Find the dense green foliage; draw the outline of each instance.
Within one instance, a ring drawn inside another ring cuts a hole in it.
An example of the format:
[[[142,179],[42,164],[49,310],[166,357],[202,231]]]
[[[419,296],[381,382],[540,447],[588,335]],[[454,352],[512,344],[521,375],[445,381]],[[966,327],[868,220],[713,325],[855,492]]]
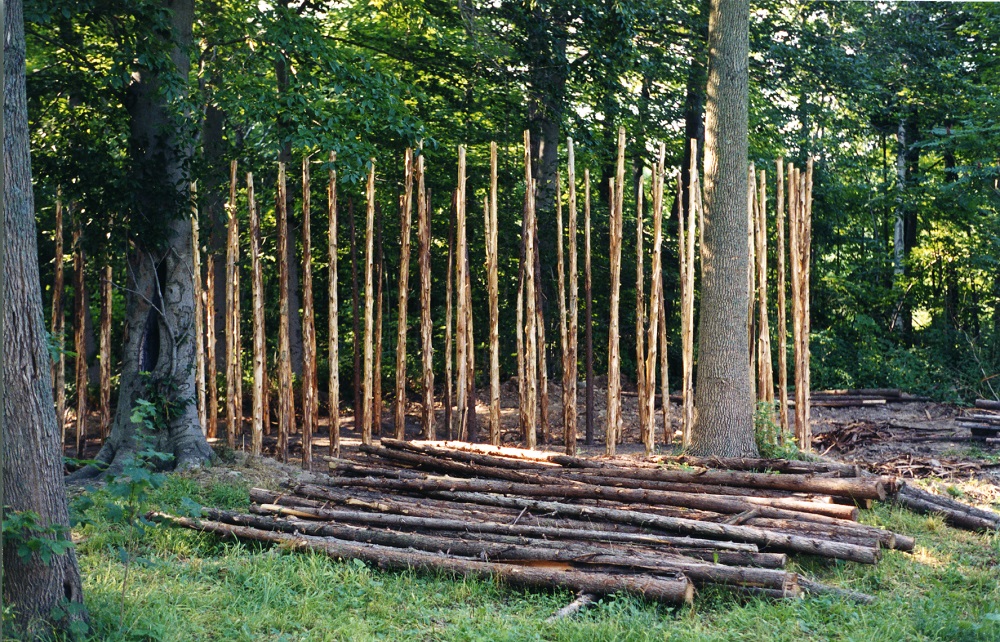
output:
[[[247,229],[243,171],[254,171],[264,230],[267,302],[277,301],[274,212],[276,160],[289,163],[290,192],[298,201],[300,157],[313,155],[313,248],[317,292],[326,292],[325,191],[327,154],[336,150],[340,180],[342,382],[351,386],[350,211],[363,214],[361,180],[369,159],[375,158],[386,262],[386,337],[394,337],[402,149],[423,142],[433,203],[436,350],[443,350],[445,255],[458,144],[469,145],[469,206],[476,337],[484,345],[486,317],[482,200],[487,186],[487,143],[496,139],[501,148],[500,265],[502,369],[514,372],[513,326],[523,188],[521,133],[528,126],[537,141],[548,122],[577,141],[578,177],[589,166],[593,179],[597,369],[604,368],[608,288],[606,187],[616,128],[626,126],[633,172],[650,165],[655,140],[666,141],[669,165],[682,164],[685,131],[700,120],[704,78],[704,3],[694,0],[444,2],[440,0],[337,3],[303,0],[266,3],[210,0],[197,3],[191,75],[162,86],[195,153],[189,169],[198,186],[204,249],[221,251],[229,159],[240,160],[239,216]],[[993,5],[807,2],[755,4],[751,17],[751,159],[770,172],[769,198],[774,198],[773,160],[816,158],[813,260],[813,382],[816,387],[897,386],[951,400],[992,394],[1000,357],[1000,168],[1000,100],[997,96],[1000,10]],[[132,170],[126,104],[133,70],[172,68],[162,39],[150,37],[165,25],[163,2],[27,0],[29,95],[44,284],[51,284],[52,212],[58,186],[92,257],[89,282],[107,259],[123,281],[128,241],[155,235],[159,223],[136,215],[135,199],[144,186]],[[551,210],[540,212],[543,281],[551,351],[557,349],[554,249],[556,231]],[[679,334],[674,219],[666,227],[665,285],[670,333]],[[623,345],[632,344],[633,239],[627,234],[624,248]],[[896,218],[903,222],[902,271],[894,266]],[[411,330],[410,374],[419,372],[417,333]],[[633,372],[632,350],[623,350],[623,373]],[[679,351],[671,341],[672,373],[679,373]],[[272,302],[267,309],[269,327],[275,327],[277,310]],[[411,321],[416,329],[418,297],[411,296]],[[317,316],[326,315],[325,296],[317,296]],[[183,204],[164,202],[165,217]],[[320,323],[320,346],[325,345],[326,323]]]

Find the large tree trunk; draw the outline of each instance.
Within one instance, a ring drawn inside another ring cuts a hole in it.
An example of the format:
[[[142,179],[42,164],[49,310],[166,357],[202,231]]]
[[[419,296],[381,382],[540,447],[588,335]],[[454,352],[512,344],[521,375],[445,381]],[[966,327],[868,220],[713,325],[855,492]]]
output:
[[[196,467],[210,458],[212,454],[201,428],[195,401],[194,298],[193,259],[190,218],[183,215],[190,182],[183,169],[191,149],[175,136],[174,117],[161,93],[162,72],[143,69],[135,70],[126,105],[130,118],[130,151],[137,184],[143,186],[137,203],[142,221],[157,225],[162,241],[158,244],[145,244],[146,238],[137,238],[127,263],[125,327],[124,331],[121,384],[115,421],[110,435],[97,456],[109,474],[117,474],[138,450],[147,446],[174,456],[171,465],[180,468]],[[186,79],[189,69],[188,48],[191,42],[195,0],[163,0],[164,8],[171,10],[173,72]],[[130,418],[138,399],[165,402],[157,404],[159,427],[148,433]],[[97,475],[99,468],[90,466],[74,474],[75,479]]]
[[[712,0],[709,17],[709,67],[706,112],[705,173],[701,308],[699,334],[699,364],[697,374],[697,413],[692,435],[691,451],[695,454],[756,457],[749,361],[749,344],[744,323],[749,295],[745,284],[749,263],[747,203],[749,0]]]
[[[3,479],[7,515],[30,510],[39,516],[41,526],[61,526],[68,529],[68,514],[62,470],[62,454],[53,401],[51,374],[43,316],[32,189],[25,82],[25,43],[21,0],[7,0],[4,22],[4,97],[3,174],[4,222],[2,255],[4,276],[2,297],[3,439],[6,452]],[[52,622],[53,609],[65,600],[79,606],[82,602],[82,588],[75,552],[71,549],[46,564],[35,554],[26,562],[9,543],[4,549],[3,601],[13,612],[13,628],[28,638],[40,638],[68,625],[68,621]],[[83,613],[76,613],[73,619],[85,617]]]

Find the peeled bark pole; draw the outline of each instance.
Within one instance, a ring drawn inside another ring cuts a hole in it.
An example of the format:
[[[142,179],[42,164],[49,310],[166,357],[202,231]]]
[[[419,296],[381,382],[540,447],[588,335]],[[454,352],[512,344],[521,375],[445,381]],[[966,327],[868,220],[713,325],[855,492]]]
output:
[[[194,292],[195,378],[199,423],[203,432],[207,430],[206,388],[205,368],[204,303],[201,264],[201,252],[199,234],[199,215],[196,183],[192,181],[190,189],[191,200],[192,252],[193,261],[192,272]]]
[[[237,281],[238,260],[238,221],[236,207],[236,192],[237,160],[232,160],[230,164],[230,176],[229,199],[226,205],[227,221],[226,275],[225,294],[225,315],[226,392],[226,437],[228,448],[235,448],[236,436],[240,429],[240,423],[237,414],[237,378],[241,376],[241,369],[238,361],[236,343],[239,332],[239,319],[237,309],[237,301],[239,294]]]
[[[88,381],[85,333],[87,311],[85,291],[85,256],[82,245],[82,230],[78,222],[73,236],[74,258],[74,333],[76,399],[76,457],[82,459],[86,442],[87,389]]]
[[[809,268],[811,224],[810,220],[812,169],[812,160],[810,159],[805,173],[790,165],[789,178],[789,214],[790,257],[792,277],[793,311],[793,332],[795,371],[795,434],[800,449],[808,452],[811,448],[811,429],[809,423],[810,406],[809,355]]]
[[[251,432],[251,455],[256,458],[262,455],[263,434],[265,418],[265,339],[264,316],[263,281],[261,262],[261,242],[260,219],[256,204],[253,177],[253,173],[246,173],[251,249],[251,284],[253,327],[252,370],[253,374]]]
[[[372,413],[374,395],[373,384],[373,347],[374,313],[373,275],[374,267],[374,228],[375,206],[375,161],[371,158],[366,188],[366,240],[364,297],[365,301],[363,354],[364,370],[362,387],[363,391],[362,409],[362,443],[371,445],[373,420]]]
[[[808,158],[805,182],[802,227],[803,240],[800,244],[802,266],[802,306],[803,310],[802,321],[803,325],[802,340],[802,356],[804,404],[804,423],[803,427],[805,448],[807,452],[811,450],[812,434],[810,419],[810,396],[811,392],[810,355],[811,319],[810,302],[812,215],[813,158]]]
[[[435,437],[433,351],[432,335],[433,329],[431,311],[431,215],[430,204],[425,184],[425,169],[424,154],[418,156],[416,166],[417,188],[417,203],[419,252],[421,323],[421,346],[423,385],[422,422],[424,439],[431,439]]]
[[[563,248],[563,238],[564,232],[562,210],[561,177],[557,170],[555,190],[556,206],[557,275],[557,281],[559,320],[562,378],[561,390],[562,394],[563,426],[564,439],[567,433],[568,427],[567,417],[569,406],[569,378],[571,374],[571,367],[569,363],[568,326],[566,295],[566,275],[565,260]],[[568,440],[565,446],[569,447]]]
[[[288,231],[285,164],[279,161],[277,206],[278,216],[279,301],[279,326],[277,363],[279,372],[278,399],[279,430],[278,439],[278,457],[280,461],[288,461],[289,439],[294,427],[294,403],[290,354],[289,307],[289,282]]]
[[[674,433],[670,417],[670,401],[668,371],[668,346],[665,304],[663,290],[662,277],[657,293],[660,311],[658,322],[660,381],[661,406],[662,422],[665,442],[670,446],[673,442]]]
[[[457,190],[452,195],[449,223],[448,250],[448,262],[446,276],[446,307],[445,330],[445,356],[444,369],[445,379],[444,402],[444,416],[446,427],[446,434],[449,441],[455,437],[453,408],[453,340],[454,284],[455,262],[455,230],[456,224]]]
[[[570,137],[567,141],[568,169],[568,203],[569,211],[568,234],[569,274],[569,319],[567,333],[567,354],[565,358],[564,371],[564,441],[567,454],[572,455],[576,454],[577,428],[577,385],[578,319],[579,306],[578,295],[577,219],[577,203],[574,144]]]
[[[303,404],[302,445],[303,449],[302,464],[304,468],[309,468],[312,461],[312,441],[318,427],[318,410],[317,351],[312,274],[311,237],[311,180],[308,156],[302,159],[303,219],[302,227],[303,267],[302,277],[303,289],[303,316],[302,320],[303,336],[302,396]]]
[[[353,206],[353,199],[349,198],[348,203],[348,211],[350,222],[350,244],[352,279],[352,301],[353,335],[352,343],[353,359],[353,389],[354,397],[353,418],[355,430],[360,430],[363,423],[364,410],[363,397],[362,352],[362,315],[360,311],[361,303],[359,294],[358,261],[356,226],[356,219]]]
[[[624,127],[620,127],[618,134],[618,150],[616,175],[611,192],[613,197],[610,226],[610,259],[611,281],[608,362],[607,405],[606,450],[607,455],[614,455],[622,427],[619,319],[621,276],[621,253],[623,214],[624,180],[624,162],[626,135]]]
[[[585,278],[585,361],[586,377],[585,400],[585,439],[587,445],[592,445],[594,441],[594,399],[595,395],[593,341],[593,308],[591,258],[590,174],[589,168],[585,168],[584,173],[585,196],[584,209],[584,264]]]
[[[639,366],[645,370],[644,377],[646,388],[643,402],[647,405],[644,414],[645,424],[641,430],[646,454],[650,455],[655,447],[655,387],[657,360],[659,325],[661,315],[662,267],[662,228],[663,198],[665,174],[665,144],[660,144],[658,163],[654,169],[653,182],[653,231],[654,241],[651,274],[648,332],[646,347],[645,363]],[[663,406],[669,407],[669,394],[661,397]]]
[[[455,259],[457,263],[456,278],[457,303],[456,324],[457,393],[458,429],[458,440],[468,440],[469,421],[468,396],[469,383],[468,352],[470,346],[467,338],[468,326],[468,316],[466,310],[466,273],[468,266],[465,259],[467,238],[466,233],[466,152],[464,145],[458,147],[458,182],[456,194],[456,244]]]
[[[66,434],[65,358],[65,317],[63,305],[63,300],[65,287],[64,280],[64,249],[63,208],[61,196],[61,189],[58,189],[55,210],[55,249],[54,262],[55,272],[53,290],[51,326],[53,336],[57,342],[58,352],[53,368],[54,393],[57,425],[61,436],[60,446],[64,446]]]
[[[489,424],[489,442],[494,445],[500,445],[500,385],[499,360],[498,255],[498,171],[497,144],[491,141],[490,150],[490,189],[486,210],[486,251],[489,310],[490,381]]]
[[[695,218],[700,202],[699,196],[701,188],[698,170],[697,140],[691,140],[691,158],[689,172],[688,201],[686,210],[687,218],[686,226],[684,220],[684,208],[678,208],[683,234],[679,234],[681,268],[682,274],[682,382],[683,405],[682,447],[686,449],[690,446],[694,417],[694,288],[695,237],[697,233],[695,227]]]
[[[537,333],[537,354],[538,426],[538,432],[543,443],[548,443],[550,439],[547,352],[547,343],[545,335],[545,326],[539,236],[536,200],[537,180],[533,180],[532,215],[534,250],[535,312],[536,316],[535,328]]]
[[[526,448],[532,449],[536,448],[537,412],[536,400],[538,351],[537,318],[535,311],[537,302],[535,290],[535,227],[534,218],[535,214],[534,181],[532,177],[530,132],[525,129],[524,137],[525,189],[524,245],[525,325],[524,330],[526,348],[524,369],[525,391],[525,412],[527,419],[525,430]]]
[[[383,219],[380,204],[376,203],[375,237],[375,273],[374,277],[376,282],[375,295],[374,341],[373,386],[373,403],[370,409],[373,420],[373,427],[375,436],[381,436],[383,412],[382,374],[383,336],[384,326],[383,322],[385,273],[384,268],[383,239]]]
[[[777,332],[779,411],[780,426],[782,435],[789,434],[788,402],[787,357],[786,279],[785,240],[784,163],[783,159],[777,159],[776,164],[776,207],[777,265],[777,319],[778,327]]]
[[[748,294],[747,321],[747,335],[749,350],[749,363],[750,367],[749,378],[754,401],[757,399],[757,377],[755,327],[754,319],[755,305],[757,300],[755,271],[756,261],[756,172],[753,163],[751,162],[748,169],[747,230],[748,255],[750,259],[747,265],[747,290]]]
[[[206,434],[207,438],[212,439],[216,438],[218,425],[218,378],[216,354],[215,311],[215,255],[211,251],[207,254],[206,267],[205,289],[201,294],[203,299],[205,311],[205,348],[207,391],[207,417]]]
[[[454,573],[463,577],[494,578],[515,586],[534,588],[568,587],[574,590],[601,595],[624,592],[667,603],[691,603],[693,599],[693,585],[685,578],[665,579],[639,575],[617,575],[507,564],[500,564],[377,545],[354,543],[330,537],[316,537],[269,531],[244,526],[230,525],[213,521],[151,513],[151,517],[169,521],[177,525],[223,536],[279,543],[291,548],[319,552],[338,559],[357,559],[388,570],[418,570]]]
[[[328,353],[329,373],[328,396],[330,447],[330,456],[340,457],[340,407],[339,338],[338,262],[337,215],[337,174],[334,166],[336,159],[336,152],[330,152],[329,159],[330,166],[328,180],[328,254],[329,258],[328,275]]]
[[[102,443],[108,437],[111,427],[111,328],[112,306],[112,268],[109,263],[103,267],[100,285],[101,299],[99,338],[100,394],[100,431]]]
[[[398,309],[394,412],[395,438],[405,439],[406,381],[406,346],[409,267],[410,260],[413,181],[414,176],[413,149],[407,148],[405,153],[404,170],[404,192],[400,217],[401,238],[398,297]]]
[[[646,359],[645,338],[645,286],[643,252],[644,197],[645,187],[641,173],[636,185],[636,293],[635,318],[636,364],[637,410],[640,440],[646,442],[647,409],[646,396],[648,392],[646,381],[645,363]]]
[[[756,202],[756,248],[757,264],[756,268],[758,300],[757,377],[758,400],[767,403],[769,415],[773,416],[774,392],[773,372],[768,311],[767,262],[766,172],[760,169],[758,184],[759,193]]]

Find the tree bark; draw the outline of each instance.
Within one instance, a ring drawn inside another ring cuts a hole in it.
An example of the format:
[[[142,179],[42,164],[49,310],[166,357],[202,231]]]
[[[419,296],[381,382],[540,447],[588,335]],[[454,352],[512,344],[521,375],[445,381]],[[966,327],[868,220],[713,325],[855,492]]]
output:
[[[53,336],[57,342],[58,352],[56,359],[52,366],[53,372],[56,420],[56,424],[60,433],[60,444],[65,445],[65,417],[66,413],[65,380],[66,359],[65,350],[65,324],[64,297],[65,293],[64,274],[64,246],[63,207],[61,197],[61,193],[57,193],[57,199],[55,211],[55,251],[54,260],[55,272],[53,290],[51,327]]]
[[[585,400],[585,440],[587,445],[594,445],[594,406],[595,396],[593,340],[593,306],[591,256],[590,173],[589,168],[585,168],[584,173],[585,195],[584,213],[585,311],[585,359],[586,377]]]
[[[96,457],[110,475],[118,474],[139,448],[148,447],[173,455],[172,463],[178,470],[202,465],[213,454],[200,427],[195,397],[194,291],[191,220],[184,213],[190,186],[184,171],[192,150],[177,137],[179,130],[161,89],[170,73],[186,79],[190,64],[187,50],[191,43],[194,14],[193,0],[164,0],[164,6],[170,10],[171,33],[162,37],[171,43],[172,70],[134,70],[125,103],[130,117],[130,151],[136,173],[135,179],[142,187],[137,216],[140,220],[158,222],[162,241],[150,247],[137,238],[128,261],[126,309],[120,389],[115,421],[109,437]],[[130,419],[137,400],[153,393],[171,400],[173,409],[159,408],[167,425],[153,434],[144,434],[141,426]],[[100,469],[92,465],[73,474],[76,479],[97,475]],[[164,201],[172,207],[164,214]]]
[[[698,380],[696,390],[698,412],[692,432],[691,452],[704,455],[754,456],[758,453],[755,441],[747,339],[743,319],[749,301],[744,281],[749,267],[746,244],[747,228],[748,85],[749,3],[745,0],[712,0],[709,18],[709,66],[706,125],[703,247]]]
[[[622,126],[618,133],[618,151],[615,182],[614,180],[610,236],[610,259],[611,281],[608,361],[606,449],[607,455],[613,455],[622,430],[619,318],[619,308],[621,277],[621,250],[623,215],[624,177],[625,130]]]
[[[302,160],[302,206],[303,210],[302,233],[303,253],[302,257],[303,305],[302,321],[303,339],[302,387],[303,407],[302,441],[303,449],[302,466],[307,469],[311,468],[312,458],[312,441],[318,427],[318,413],[317,348],[314,307],[311,244],[311,181],[309,164],[310,160],[308,156]]]
[[[69,520],[63,476],[62,450],[52,394],[51,370],[42,307],[31,171],[25,80],[26,76],[25,43],[21,0],[7,0],[4,19],[3,86],[4,107],[3,148],[3,229],[0,259],[3,263],[2,324],[3,347],[0,365],[3,369],[2,422],[4,453],[3,477],[5,516],[26,511],[37,513],[40,526],[64,527],[69,538]],[[24,561],[11,544],[3,546],[3,602],[12,611],[12,629],[28,638],[47,638],[57,630],[66,630],[73,619],[83,619],[81,581],[74,549],[53,557],[47,565],[36,554]],[[65,601],[82,610],[59,621],[53,621],[53,609]]]
[[[258,457],[262,454],[263,434],[265,421],[266,349],[264,319],[264,304],[263,279],[261,261],[261,241],[260,220],[257,208],[252,173],[247,173],[247,191],[251,245],[251,277],[253,328],[253,350],[252,357],[253,385],[252,389],[251,456]]]
[[[489,309],[490,382],[489,431],[489,440],[492,445],[500,445],[500,394],[499,347],[498,266],[497,262],[498,240],[498,175],[497,144],[491,141],[490,150],[490,190],[486,204],[486,248]]]
[[[433,439],[435,435],[434,394],[433,349],[433,326],[431,304],[432,277],[431,270],[431,208],[429,191],[425,186],[425,159],[422,153],[418,156],[416,169],[417,177],[417,195],[420,284],[421,290],[420,298],[421,312],[421,349],[423,384],[422,422],[424,439]]]
[[[335,169],[336,153],[331,151],[329,159],[330,166],[328,181],[328,252],[329,259],[328,276],[328,350],[329,375],[328,398],[330,446],[330,456],[340,457],[340,413],[339,332],[338,267],[337,204],[337,174]]]
[[[288,289],[289,270],[288,235],[287,192],[285,164],[279,162],[277,205],[279,288],[279,324],[277,361],[279,382],[278,387],[278,417],[279,423],[278,446],[278,459],[283,462],[288,460],[290,434],[294,431],[294,400],[292,382],[289,324],[290,305]]]

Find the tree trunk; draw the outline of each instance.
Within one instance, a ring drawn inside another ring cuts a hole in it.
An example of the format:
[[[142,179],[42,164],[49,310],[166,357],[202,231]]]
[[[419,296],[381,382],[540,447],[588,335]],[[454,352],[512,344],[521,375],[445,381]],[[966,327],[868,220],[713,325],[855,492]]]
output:
[[[101,296],[100,330],[99,334],[100,340],[100,387],[100,431],[102,442],[106,439],[110,432],[111,424],[111,327],[112,305],[112,268],[110,264],[106,264],[103,269],[100,286]]]
[[[277,233],[279,280],[279,324],[277,361],[278,371],[278,413],[279,427],[277,456],[280,461],[288,461],[289,439],[294,429],[294,401],[291,364],[289,326],[290,304],[288,290],[289,259],[288,226],[285,164],[279,161],[278,176],[277,213]]]
[[[58,353],[53,366],[56,424],[60,433],[60,444],[64,446],[65,440],[65,344],[65,327],[64,296],[65,292],[64,275],[64,251],[63,210],[61,195],[57,194],[55,217],[55,272],[52,303],[52,316],[51,320],[52,334],[57,343]]]
[[[748,345],[744,322],[748,301],[745,279],[749,268],[747,238],[748,76],[749,26],[749,5],[747,0],[712,0],[709,18],[709,66],[705,156],[705,169],[702,290],[699,336],[699,361],[696,392],[698,410],[692,433],[691,452],[706,455],[755,456],[757,452],[754,433]]]
[[[183,169],[192,151],[172,135],[164,136],[163,131],[178,131],[160,86],[168,72],[186,78],[189,68],[187,49],[191,42],[194,13],[193,0],[163,1],[172,11],[170,40],[174,43],[171,55],[175,69],[169,72],[141,69],[134,72],[126,103],[130,118],[130,146],[139,184],[143,185],[138,216],[145,221],[161,221],[162,242],[147,248],[139,238],[128,260],[126,310],[120,390],[115,422],[109,437],[96,457],[112,475],[118,474],[138,449],[146,447],[173,455],[172,463],[178,470],[198,466],[210,459],[212,452],[201,429],[195,401],[194,290],[191,220],[181,213],[190,188]],[[144,434],[142,427],[131,419],[137,398],[164,397],[171,402],[171,409],[158,408],[166,426],[152,434]],[[76,479],[95,475],[99,470],[92,466],[75,473]],[[164,214],[164,201],[175,204],[176,211]]]
[[[2,425],[5,463],[3,469],[4,502],[6,516],[30,510],[39,516],[40,527],[54,526],[69,529],[59,428],[54,410],[50,364],[42,307],[32,186],[25,82],[26,68],[22,4],[20,0],[7,0],[4,19],[3,92],[5,108],[3,135],[3,179],[4,217],[0,256],[3,264],[2,323],[3,345],[0,349],[3,372]],[[75,552],[73,548],[45,563],[35,554],[24,562],[14,545],[3,547],[3,597],[5,608],[11,608],[13,629],[30,637],[46,638],[56,630],[68,628],[69,620],[53,621],[53,610],[65,601],[82,609],[82,588]],[[67,617],[80,620],[86,617],[83,610]]]
[[[489,440],[492,445],[499,446],[501,426],[500,419],[499,342],[498,275],[497,255],[498,231],[498,185],[497,146],[495,142],[491,142],[490,151],[490,190],[486,205],[486,224],[485,228],[489,309],[490,386],[489,402]]]
[[[577,422],[578,318],[579,314],[577,229],[578,219],[574,140],[570,137],[567,141],[568,195],[569,219],[568,223],[569,283],[568,305],[569,309],[568,332],[568,353],[565,360],[564,371],[564,386],[569,389],[565,391],[564,426],[564,441],[567,454],[572,455],[576,454],[577,438]]]
[[[590,175],[589,168],[585,168],[584,173],[585,196],[584,209],[584,261],[585,283],[585,359],[586,377],[585,400],[585,440],[587,445],[594,445],[594,401],[595,396],[593,338],[593,306],[591,256],[591,220]]]
[[[252,173],[247,173],[247,192],[251,246],[251,277],[253,330],[252,366],[253,376],[251,429],[252,427],[251,456],[260,457],[262,449],[264,425],[267,421],[265,406],[266,380],[266,353],[264,313],[263,278],[261,264],[261,242],[260,221],[256,203]]]
[[[302,182],[303,196],[302,200],[303,218],[302,237],[303,253],[302,257],[303,273],[303,314],[302,323],[304,348],[303,355],[302,380],[303,415],[302,434],[303,453],[302,462],[304,468],[309,469],[312,462],[312,441],[318,426],[318,413],[319,407],[317,373],[317,346],[315,324],[311,252],[311,185],[309,167],[310,160],[308,156],[302,160]]]
[[[431,214],[430,193],[425,187],[425,159],[422,153],[418,156],[416,171],[417,175],[418,221],[421,319],[421,348],[423,383],[423,404],[422,412],[423,434],[425,439],[435,439],[433,348],[433,328],[431,304],[432,277],[431,272]]]
[[[328,254],[329,258],[328,271],[328,352],[329,374],[328,397],[330,448],[330,457],[340,457],[340,417],[339,322],[338,273],[337,198],[337,175],[334,165],[336,158],[335,152],[331,152],[329,159],[330,166],[328,181]]]
[[[205,343],[207,402],[207,408],[206,412],[207,422],[203,427],[208,438],[213,438],[217,437],[218,419],[218,380],[216,328],[216,300],[214,296],[216,279],[215,254],[209,251],[206,261],[206,273],[205,288],[202,295],[205,306],[205,328],[206,332]]]
[[[82,230],[79,221],[73,235],[74,256],[73,260],[74,276],[74,312],[73,316],[74,336],[74,350],[76,355],[74,359],[76,394],[75,441],[75,455],[78,459],[83,457],[87,436],[87,394],[88,382],[85,337],[86,319],[89,315],[89,309],[86,303],[85,256],[82,244]]]
[[[405,439],[406,383],[406,346],[408,293],[411,235],[413,184],[414,175],[413,150],[408,148],[405,153],[405,187],[400,217],[401,233],[400,268],[398,292],[398,307],[394,412],[394,424],[396,439]]]

